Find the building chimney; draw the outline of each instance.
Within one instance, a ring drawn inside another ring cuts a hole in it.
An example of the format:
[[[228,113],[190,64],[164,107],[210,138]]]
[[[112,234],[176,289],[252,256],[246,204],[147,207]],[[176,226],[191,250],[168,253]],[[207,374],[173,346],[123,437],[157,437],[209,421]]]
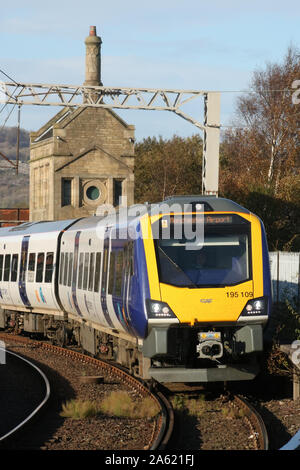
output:
[[[101,46],[102,42],[101,38],[97,36],[96,31],[96,26],[90,26],[90,30],[89,35],[85,40],[86,49],[85,70],[85,79],[84,86],[102,86],[101,77]]]

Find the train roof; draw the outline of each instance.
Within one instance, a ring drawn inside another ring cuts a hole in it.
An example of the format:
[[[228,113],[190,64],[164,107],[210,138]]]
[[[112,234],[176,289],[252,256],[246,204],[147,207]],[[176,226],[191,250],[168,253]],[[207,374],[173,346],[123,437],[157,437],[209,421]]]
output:
[[[93,230],[99,223],[99,227],[102,226],[102,227],[115,225],[117,222],[117,225],[124,223],[126,224],[138,219],[142,214],[130,216],[132,215],[124,213],[124,217],[120,216],[120,211],[117,210],[115,213],[103,216],[97,216],[97,215],[89,217],[85,217],[76,221],[68,231],[89,230]],[[144,212],[146,214],[146,208]]]
[[[71,225],[79,219],[69,219],[71,220],[53,221],[27,222],[26,222],[17,226],[13,226],[0,228],[0,237],[18,236],[22,236],[42,233],[53,232],[59,232],[66,229]]]
[[[135,207],[139,215],[129,215],[127,220],[129,223],[137,219],[142,215],[146,213],[150,214],[158,213],[166,208],[166,206],[173,206],[176,204],[184,210],[186,204],[191,204],[194,211],[197,210],[197,204],[203,204],[205,212],[237,212],[250,214],[250,211],[235,202],[228,199],[213,196],[191,195],[185,195],[181,196],[174,196],[167,198],[163,201],[158,203],[132,206],[132,214],[134,214]],[[109,216],[96,216],[65,220],[53,221],[27,222],[17,226],[0,228],[0,237],[22,236],[50,232],[60,232],[67,229],[76,230],[86,230],[93,229],[99,223],[105,225],[113,224],[116,222],[122,222],[122,218],[115,218],[116,214]]]
[[[157,204],[159,208],[159,206],[166,205],[170,205],[177,204],[183,208],[188,204],[192,204],[193,210],[197,209],[196,204],[203,204],[205,212],[238,212],[250,214],[250,211],[237,203],[231,200],[214,196],[192,195],[181,195],[179,196],[172,196],[167,198],[162,202]]]

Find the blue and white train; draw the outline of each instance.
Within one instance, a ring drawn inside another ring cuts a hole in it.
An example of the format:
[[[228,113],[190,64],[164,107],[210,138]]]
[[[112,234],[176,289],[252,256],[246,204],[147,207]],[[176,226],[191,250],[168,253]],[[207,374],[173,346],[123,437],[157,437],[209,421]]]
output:
[[[29,222],[19,226],[0,229],[0,328],[42,334],[59,344],[75,340],[83,349],[96,356],[113,359],[144,379],[154,378],[162,382],[197,382],[247,380],[254,378],[258,371],[257,356],[263,351],[263,331],[270,315],[271,301],[271,286],[266,238],[263,224],[255,215],[232,201],[220,198],[197,196],[173,197],[163,202],[163,210],[154,215],[149,212],[131,217],[122,226],[108,217],[96,217],[50,222]],[[187,240],[175,234],[176,215],[195,217],[200,206],[203,217],[204,237],[202,249],[187,249]],[[180,209],[175,215],[171,208],[175,202]],[[192,204],[190,213],[184,212],[185,204]],[[157,239],[153,235],[154,229],[161,235]],[[169,237],[161,236],[168,227]]]

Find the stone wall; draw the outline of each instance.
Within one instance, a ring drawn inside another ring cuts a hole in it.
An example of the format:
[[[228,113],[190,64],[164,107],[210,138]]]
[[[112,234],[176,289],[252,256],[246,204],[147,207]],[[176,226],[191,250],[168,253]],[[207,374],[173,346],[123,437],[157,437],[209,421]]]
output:
[[[31,134],[30,169],[30,220],[55,220],[93,215],[100,204],[107,203],[113,204],[115,181],[119,181],[122,188],[122,195],[128,197],[128,204],[134,203],[134,126],[128,125],[118,116],[110,110],[99,108],[80,107],[73,111],[69,112],[65,109],[60,112],[37,132]],[[66,199],[63,194],[64,180],[70,180],[71,196],[70,204],[64,204]],[[91,192],[94,199],[88,197]]]

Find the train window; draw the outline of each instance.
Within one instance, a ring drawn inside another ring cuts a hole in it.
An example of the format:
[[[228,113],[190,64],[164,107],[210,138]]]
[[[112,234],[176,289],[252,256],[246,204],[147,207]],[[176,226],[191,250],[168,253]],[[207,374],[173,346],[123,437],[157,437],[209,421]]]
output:
[[[36,278],[36,282],[43,282],[43,276],[44,264],[44,260],[45,254],[43,253],[38,253],[37,261]]]
[[[108,294],[113,294],[114,283],[115,265],[115,252],[112,251],[110,255],[110,259],[109,274],[108,290]]]
[[[96,256],[95,274],[94,283],[94,292],[99,292],[100,271],[101,261],[101,253],[97,251]]]
[[[65,253],[64,262],[64,268],[63,281],[63,285],[66,286],[67,284],[68,269],[69,255],[68,253]]]
[[[48,252],[46,256],[46,260],[45,277],[45,282],[47,283],[51,283],[52,281],[53,265],[54,253],[52,252]]]
[[[23,250],[22,250],[20,262],[20,270],[19,281],[23,283],[25,282],[26,278],[27,260],[28,255],[27,251]]]
[[[68,280],[67,285],[70,287],[72,283],[72,276],[73,260],[73,253],[69,253],[69,257],[68,272]]]
[[[0,255],[0,281],[2,281],[3,265],[4,256],[2,255]]]
[[[202,248],[198,250],[197,240],[195,239],[192,244],[189,240],[183,238],[179,239],[172,238],[155,240],[160,282],[182,287],[190,286],[197,287],[221,287],[227,285],[234,285],[249,280],[251,275],[249,250],[250,244],[250,238],[249,225],[245,224],[226,226],[205,226],[204,238],[201,242]],[[194,244],[195,249],[190,248]],[[187,248],[188,243],[191,245]]]
[[[12,255],[5,255],[4,268],[4,281],[9,281],[10,270],[11,256]]]
[[[77,281],[78,269],[78,253],[77,253],[73,255],[73,263],[72,276],[71,285],[75,287],[76,288]]]
[[[11,272],[11,280],[12,282],[16,282],[17,278],[18,260],[18,254],[14,254],[12,255]]]
[[[124,256],[124,252],[121,250],[117,252],[116,263],[116,270],[115,289],[114,294],[117,296],[121,296],[122,290],[122,284],[123,268]]]
[[[61,253],[60,259],[59,274],[59,284],[62,284],[63,276],[64,260],[64,253]]]
[[[107,274],[108,262],[108,248],[106,247],[104,247],[103,259],[102,274],[102,281],[101,292],[103,295],[106,291]],[[104,243],[107,244],[109,240],[105,240]]]
[[[79,258],[79,266],[78,279],[78,283],[77,285],[78,289],[82,289],[83,270],[83,266],[84,254],[82,253],[80,253]]]
[[[130,278],[134,273],[134,268],[133,253],[133,242],[130,242],[128,245],[129,268],[129,272]]]
[[[28,267],[28,271],[27,278],[28,282],[34,282],[35,263],[36,258],[36,254],[34,253],[30,253],[29,256]]]
[[[88,277],[89,259],[89,253],[85,253],[84,262],[83,282],[83,284],[82,289],[85,290],[87,289]]]
[[[88,290],[91,291],[93,290],[94,277],[95,261],[95,253],[91,253],[90,256],[90,262],[89,277]]]

